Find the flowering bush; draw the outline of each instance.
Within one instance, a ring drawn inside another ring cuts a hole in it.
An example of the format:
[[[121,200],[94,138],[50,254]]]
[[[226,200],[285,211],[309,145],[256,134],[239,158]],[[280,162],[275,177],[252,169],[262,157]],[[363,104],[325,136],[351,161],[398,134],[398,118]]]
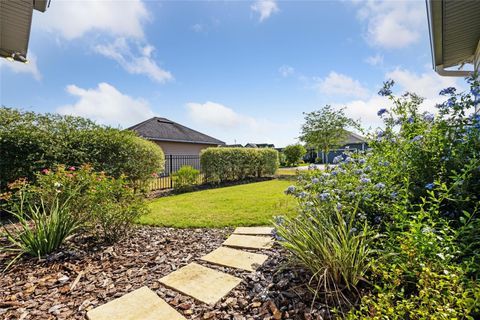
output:
[[[41,207],[45,203],[50,204],[55,203],[68,204],[65,210],[70,220],[75,223],[76,229],[80,228],[86,232],[108,242],[116,241],[127,235],[132,226],[135,219],[146,211],[146,206],[142,195],[135,193],[123,175],[117,178],[110,177],[102,172],[95,172],[89,164],[81,167],[66,166],[58,166],[52,169],[44,169],[36,175],[34,184],[22,183],[11,184],[12,192],[2,195],[6,201],[5,208],[10,211],[21,203],[33,207]]]
[[[311,170],[299,176],[297,184],[288,188],[285,192],[297,197],[302,212],[298,218],[277,222],[277,234],[281,244],[292,253],[294,261],[311,271],[313,278],[318,278],[319,270],[332,270],[331,265],[341,255],[336,252],[320,255],[326,248],[335,246],[336,238],[323,237],[318,241],[315,232],[334,233],[343,224],[354,234],[362,235],[368,250],[362,245],[340,249],[353,255],[368,256],[355,262],[372,287],[362,299],[358,308],[350,313],[351,318],[383,318],[395,317],[417,319],[427,316],[448,319],[462,315],[473,318],[480,315],[480,288],[475,279],[480,275],[480,239],[478,235],[480,199],[480,115],[472,113],[475,103],[480,103],[480,90],[477,75],[467,79],[471,87],[469,92],[458,93],[453,87],[442,90],[440,94],[447,98],[435,114],[420,111],[423,99],[411,93],[398,97],[392,94],[393,81],[388,81],[379,93],[392,101],[392,108],[381,108],[378,113],[385,125],[370,136],[370,149],[362,153],[347,153],[336,158],[333,166],[327,166],[325,170]],[[316,225],[313,221],[325,217],[339,216],[337,224]],[[335,288],[345,287],[346,270],[342,270],[343,277],[337,278]],[[303,258],[302,250],[310,253],[308,264]],[[365,259],[370,259],[371,263],[364,265]]]

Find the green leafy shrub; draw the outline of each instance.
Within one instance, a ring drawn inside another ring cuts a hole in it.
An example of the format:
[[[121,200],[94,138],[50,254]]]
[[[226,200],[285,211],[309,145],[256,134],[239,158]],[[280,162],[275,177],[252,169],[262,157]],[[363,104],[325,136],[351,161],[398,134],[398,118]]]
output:
[[[0,107],[0,149],[2,153],[0,160],[0,190],[5,190],[7,183],[23,177],[33,181],[35,177],[34,173],[47,168],[52,168],[59,164],[67,163],[77,167],[88,162],[97,171],[105,171],[108,175],[116,177],[124,174],[130,181],[134,181],[142,185],[155,173],[163,171],[164,157],[162,150],[155,144],[138,137],[135,133],[97,125],[90,120],[78,117],[66,116],[55,114],[40,114],[32,112],[23,112],[10,108]]]
[[[199,183],[200,171],[188,165],[186,165],[181,167],[178,171],[173,174],[172,173],[173,185],[174,188],[180,191],[186,191],[190,189],[195,185]]]
[[[284,148],[282,152],[285,156],[285,161],[287,165],[294,166],[298,165],[304,155],[306,154],[307,150],[302,145],[296,144],[294,145],[290,145]]]
[[[278,153],[276,150],[268,148],[208,148],[202,151],[200,158],[202,170],[207,180],[211,182],[218,182],[238,180],[253,177],[261,177],[274,174],[279,167]]]

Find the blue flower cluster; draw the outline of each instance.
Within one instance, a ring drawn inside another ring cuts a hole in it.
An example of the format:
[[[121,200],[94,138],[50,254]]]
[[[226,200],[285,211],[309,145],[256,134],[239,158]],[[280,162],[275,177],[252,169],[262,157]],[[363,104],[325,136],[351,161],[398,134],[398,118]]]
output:
[[[414,137],[411,141],[411,142],[415,142],[420,140],[423,139],[423,135],[418,135]]]
[[[394,83],[394,81],[393,80],[389,80],[385,82],[383,88],[377,93],[381,96],[388,96],[392,95],[392,91],[391,88],[393,87]]]
[[[449,88],[442,89],[439,93],[439,94],[444,96],[447,95],[452,95],[456,93],[456,88],[454,87],[447,87]]]
[[[423,119],[428,122],[433,122],[434,118],[434,115],[430,113],[428,113],[424,115]]]
[[[381,108],[377,113],[378,116],[381,117],[387,112],[387,109],[385,108]]]

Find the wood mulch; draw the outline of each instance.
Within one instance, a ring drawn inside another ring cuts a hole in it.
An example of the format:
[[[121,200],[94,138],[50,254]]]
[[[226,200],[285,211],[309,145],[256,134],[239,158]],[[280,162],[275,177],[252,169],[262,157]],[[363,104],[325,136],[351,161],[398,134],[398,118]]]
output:
[[[279,247],[263,252],[269,255],[269,259],[257,272],[252,273],[211,265],[197,259],[217,248],[233,230],[229,228],[217,229],[182,229],[147,227],[137,228],[129,238],[112,246],[104,246],[92,243],[91,239],[77,238],[68,241],[64,249],[41,260],[29,258],[22,259],[4,273],[0,273],[0,319],[84,319],[87,311],[141,287],[146,285],[189,319],[328,319],[327,309],[317,302],[311,309],[312,295],[302,284],[309,280],[300,272],[294,272],[288,269],[279,269],[285,262],[285,253]],[[208,306],[167,288],[159,283],[160,278],[193,261],[206,266],[240,277],[244,281],[228,295],[214,306]],[[0,266],[2,270],[13,256],[6,253],[0,253]],[[5,239],[0,238],[0,246],[6,246]]]

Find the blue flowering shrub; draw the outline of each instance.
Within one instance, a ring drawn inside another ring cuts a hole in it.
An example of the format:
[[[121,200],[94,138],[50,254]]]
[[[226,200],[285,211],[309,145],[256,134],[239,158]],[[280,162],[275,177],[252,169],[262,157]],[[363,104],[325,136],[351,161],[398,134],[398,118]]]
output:
[[[275,235],[281,245],[291,253],[291,262],[308,270],[311,275],[310,287],[338,314],[351,319],[365,318],[382,319],[450,319],[459,318],[472,319],[480,317],[480,286],[477,280],[480,273],[480,218],[480,116],[473,112],[475,103],[480,103],[479,79],[476,75],[466,80],[471,88],[469,92],[458,92],[452,87],[439,92],[447,100],[438,106],[435,113],[422,111],[423,99],[410,92],[399,97],[392,94],[393,81],[388,81],[379,93],[391,99],[392,107],[379,109],[378,114],[385,124],[369,137],[369,149],[364,152],[348,152],[334,159],[334,163],[323,170],[309,170],[299,175],[297,183],[284,191],[298,199],[300,211],[298,217],[277,219]]]

